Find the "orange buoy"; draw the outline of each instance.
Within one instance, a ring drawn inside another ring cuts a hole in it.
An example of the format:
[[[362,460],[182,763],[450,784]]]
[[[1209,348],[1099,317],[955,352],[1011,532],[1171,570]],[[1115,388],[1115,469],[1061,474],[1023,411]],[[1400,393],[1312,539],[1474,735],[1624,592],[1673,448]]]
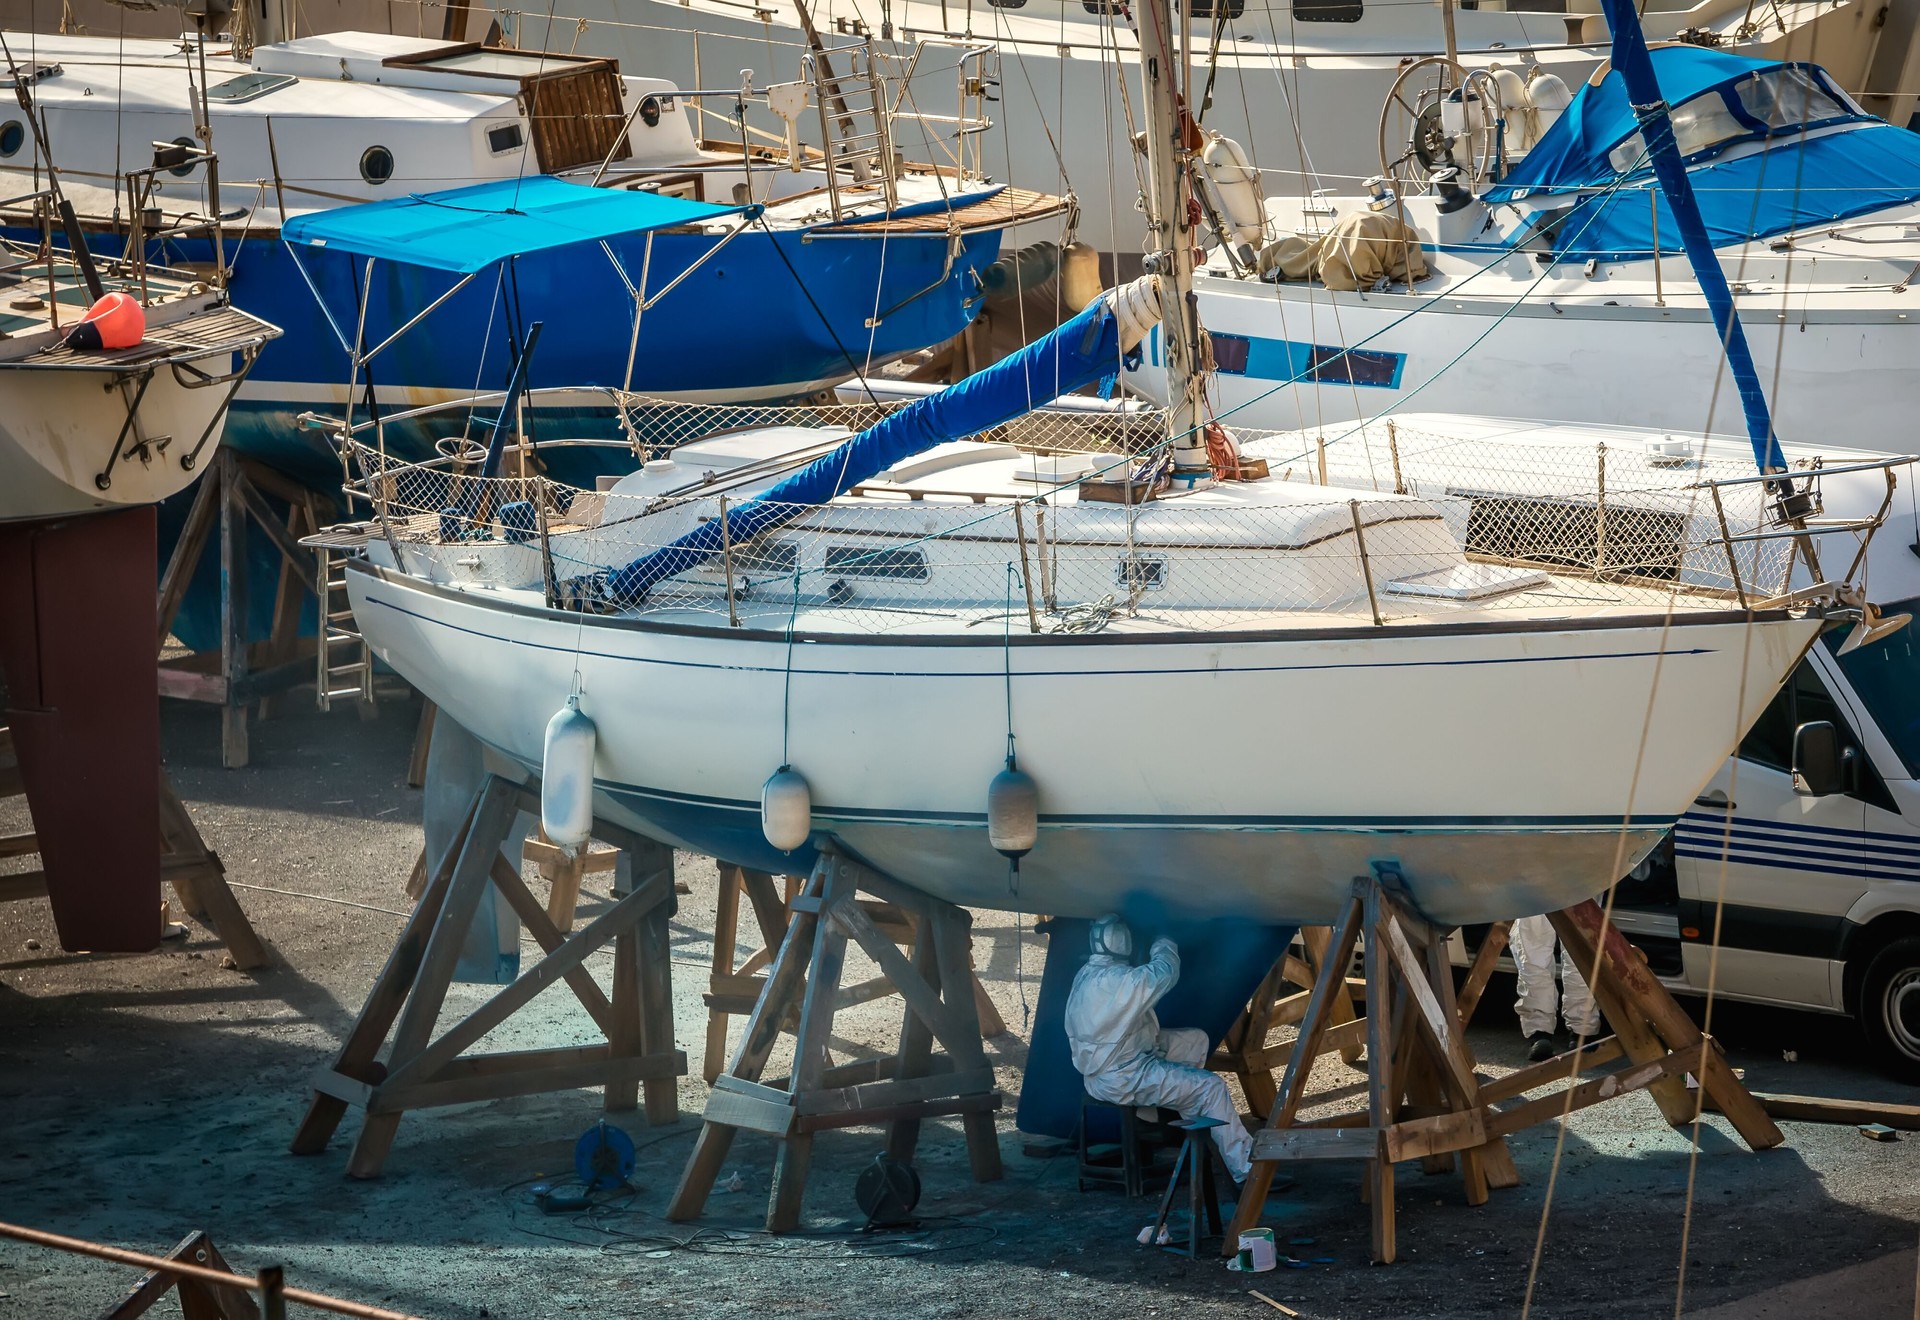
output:
[[[82,351],[126,349],[136,346],[144,339],[144,313],[137,299],[124,292],[112,292],[104,295],[91,306],[82,321],[64,339],[67,347]]]

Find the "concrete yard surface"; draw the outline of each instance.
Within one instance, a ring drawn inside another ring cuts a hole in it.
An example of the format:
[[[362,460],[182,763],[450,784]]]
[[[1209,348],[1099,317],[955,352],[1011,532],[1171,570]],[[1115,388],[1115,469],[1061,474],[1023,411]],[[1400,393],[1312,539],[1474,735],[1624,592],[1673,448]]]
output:
[[[716,871],[711,861],[682,855],[678,873],[692,885],[672,925],[677,1044],[690,1058],[676,1125],[650,1129],[638,1111],[614,1118],[639,1146],[636,1188],[578,1214],[543,1214],[527,1189],[571,1169],[573,1142],[603,1116],[599,1093],[580,1091],[407,1115],[382,1179],[351,1182],[343,1171],[360,1116],[352,1111],[323,1156],[288,1155],[313,1073],[338,1047],[405,919],[403,884],[420,842],[420,795],[403,784],[418,704],[389,700],[371,723],[291,697],[254,729],[251,768],[220,770],[216,712],[168,705],[164,730],[172,776],[275,959],[252,975],[221,967],[221,949],[203,928],[153,954],[109,957],[62,953],[44,901],[0,905],[0,1220],[158,1253],[201,1227],[241,1271],[282,1263],[291,1284],[438,1319],[580,1316],[1275,1317],[1254,1288],[1310,1320],[1415,1316],[1697,1317],[1751,1320],[1914,1316],[1920,1213],[1920,1132],[1883,1144],[1846,1127],[1786,1122],[1787,1147],[1753,1155],[1711,1114],[1698,1133],[1668,1128],[1644,1093],[1521,1133],[1512,1143],[1523,1184],[1469,1209],[1458,1176],[1399,1172],[1399,1264],[1372,1268],[1357,1164],[1300,1165],[1263,1219],[1301,1266],[1253,1277],[1135,1243],[1155,1206],[1108,1190],[1076,1192],[1072,1154],[1032,1159],[1011,1122],[1045,942],[1005,913],[977,913],[975,960],[1010,1032],[987,1043],[1008,1106],[998,1123],[1006,1178],[972,1184],[957,1121],[928,1122],[917,1161],[925,1190],[917,1229],[863,1234],[852,1187],[881,1144],[876,1128],[828,1132],[817,1139],[803,1233],[774,1238],[761,1232],[775,1143],[743,1132],[703,1220],[679,1225],[662,1218],[698,1126]],[[1913,1102],[1914,1092],[1873,1073],[1851,1024],[1814,1015],[1720,1004],[1711,1025],[1756,1090]],[[0,1241],[0,1319],[100,1316],[137,1278],[126,1268]],[[481,1048],[574,1044],[594,1039],[592,1022],[560,988],[545,992]],[[1496,980],[1470,1038],[1486,1072],[1500,1074],[1523,1062],[1508,980]],[[832,1046],[837,1061],[893,1048],[901,1002],[891,997],[842,1012]],[[1351,1098],[1363,1077],[1330,1055],[1315,1072],[1318,1093]],[[443,1021],[490,996],[491,986],[457,985]],[[583,916],[605,907],[605,876],[589,877]],[[586,964],[605,986],[613,959],[603,951]],[[855,954],[849,980],[873,974]],[[746,917],[741,952],[758,946]]]

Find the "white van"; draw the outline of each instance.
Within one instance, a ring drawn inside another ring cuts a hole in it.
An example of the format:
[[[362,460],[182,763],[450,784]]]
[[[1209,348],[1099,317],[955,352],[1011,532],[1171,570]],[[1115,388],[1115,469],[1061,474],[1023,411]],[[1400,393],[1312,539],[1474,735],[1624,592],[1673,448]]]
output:
[[[1858,1017],[1886,1069],[1920,1082],[1920,635],[1910,626],[1841,655],[1853,625],[1835,622],[1662,844],[1616,889],[1614,922],[1674,990],[1787,1006]],[[1736,437],[1687,438],[1630,427],[1558,427],[1550,442],[1536,423],[1441,414],[1407,414],[1357,427],[1328,444],[1315,432],[1284,433],[1261,443],[1258,451],[1278,468],[1314,464],[1350,483],[1388,472],[1432,500],[1466,502],[1468,548],[1498,555],[1501,519],[1555,517],[1567,525],[1568,564],[1591,562],[1600,526],[1634,526],[1644,551],[1662,535],[1688,537],[1687,525],[1712,514],[1706,495],[1689,502],[1681,518],[1648,481],[1665,471],[1669,495],[1692,481],[1754,471],[1748,442]],[[1920,612],[1920,467],[1894,468],[1899,488],[1889,492],[1885,468],[1847,469],[1885,456],[1822,445],[1787,445],[1786,456],[1798,471],[1820,465],[1824,521],[1885,518],[1869,549],[1866,585],[1887,616]],[[1486,470],[1486,441],[1504,443],[1511,458],[1501,471]],[[1821,537],[1820,556],[1851,552],[1849,536]],[[1467,931],[1453,941],[1455,961],[1463,963],[1479,932]],[[1811,584],[1804,559],[1795,559],[1789,580],[1795,588]],[[1676,548],[1668,568],[1694,572]],[[1605,518],[1596,517],[1596,488],[1605,490]],[[1601,482],[1593,474],[1595,454],[1604,454]],[[1461,467],[1465,454],[1481,456],[1477,468]]]
[[[1910,627],[1842,656],[1847,629],[1826,633],[1660,849],[1623,882],[1615,898],[1615,924],[1648,955],[1650,965],[1674,988],[1747,1000],[1857,1016],[1883,1066],[1907,1080],[1920,1081],[1920,636]],[[1888,613],[1920,613],[1920,598],[1887,604]],[[1903,534],[1900,554],[1920,555]],[[1820,727],[1830,724],[1834,736],[1828,745]]]

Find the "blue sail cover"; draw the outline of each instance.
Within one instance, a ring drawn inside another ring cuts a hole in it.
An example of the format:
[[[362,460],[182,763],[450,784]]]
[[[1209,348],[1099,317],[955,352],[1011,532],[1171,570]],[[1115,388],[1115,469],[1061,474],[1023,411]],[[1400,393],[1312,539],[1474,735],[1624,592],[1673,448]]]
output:
[[[1601,0],[1612,35],[1613,70],[1622,78],[1631,113],[1637,120],[1655,176],[1676,222],[1688,259],[1719,332],[1742,405],[1756,463],[1762,472],[1784,471],[1786,464],[1772,429],[1768,407],[1744,332],[1734,310],[1731,291],[1708,233],[1676,141],[1671,105],[1663,94],[1632,0]]]
[[[513,256],[711,220],[751,209],[747,207],[723,207],[647,192],[591,187],[544,175],[489,182],[430,194],[418,194],[297,216],[282,225],[282,239],[291,246],[338,251],[462,274],[472,274]]]
[[[1863,114],[1812,64],[1755,59],[1687,45],[1647,51],[1659,88],[1673,111],[1678,143],[1709,241],[1717,248],[1920,200],[1920,137]],[[1655,217],[1647,194],[1655,194],[1661,252],[1682,251],[1680,227],[1652,172],[1623,74],[1617,66],[1597,85],[1584,86],[1563,115],[1502,182],[1483,194],[1489,204],[1560,194],[1590,193],[1554,222],[1555,253],[1566,258],[1645,259],[1655,251]]]
[[[735,545],[795,518],[807,507],[823,504],[909,457],[942,443],[983,432],[1114,373],[1120,361],[1119,325],[1105,296],[1059,328],[1003,360],[946,389],[901,408],[763,493],[729,511],[726,532]],[[655,584],[700,565],[723,550],[720,520],[716,519],[609,575],[605,585],[606,598],[620,605],[637,604]]]

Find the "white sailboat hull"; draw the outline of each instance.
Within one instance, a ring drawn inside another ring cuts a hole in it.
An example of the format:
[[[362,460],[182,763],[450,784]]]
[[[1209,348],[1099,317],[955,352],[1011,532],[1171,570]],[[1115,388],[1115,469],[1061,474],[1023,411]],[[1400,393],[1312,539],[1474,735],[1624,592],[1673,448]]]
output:
[[[1436,921],[1461,924],[1553,909],[1598,893],[1639,859],[1691,803],[1819,631],[1818,619],[1718,612],[1565,620],[1522,617],[1469,630],[1403,626],[1207,636],[1189,634],[1008,637],[821,637],[561,614],[492,589],[448,587],[358,562],[348,576],[355,614],[374,650],[446,713],[518,764],[537,772],[545,726],[579,678],[583,708],[598,725],[597,810],[673,844],[775,872],[804,870],[809,857],[775,853],[760,834],[759,791],[768,774],[788,761],[810,781],[815,826],[887,873],[961,905],[1090,916],[1141,896],[1179,913],[1283,922],[1331,921],[1353,877],[1380,863],[1399,868],[1415,902]],[[1009,706],[1021,764],[1040,784],[1041,834],[1014,891],[983,827],[987,784],[1006,758]]]
[[[139,402],[137,429],[126,428],[129,404],[139,387],[134,379],[116,386],[109,371],[16,368],[0,372],[0,521],[59,517],[156,503],[187,487],[212,461],[219,437],[208,433],[227,403],[225,387],[190,388],[162,364],[155,372]],[[197,367],[216,376],[231,370],[231,354],[199,358]],[[190,469],[180,461],[205,435],[207,440]],[[144,461],[136,449],[142,437],[149,443]],[[109,466],[117,442],[123,456]]]
[[[1312,428],[1383,416],[1407,408],[1436,413],[1484,412],[1492,399],[1507,417],[1660,428],[1691,435],[1739,429],[1740,404],[1706,308],[1694,286],[1653,306],[1651,280],[1641,279],[1614,304],[1580,289],[1569,299],[1556,287],[1521,303],[1476,295],[1450,300],[1423,286],[1412,295],[1335,293],[1316,286],[1245,283],[1217,278],[1200,282],[1200,315],[1212,334],[1244,337],[1251,346],[1248,372],[1217,374],[1209,385],[1218,415],[1236,426],[1257,429]],[[1793,298],[1790,323],[1777,298],[1742,317],[1779,434],[1793,440],[1824,444],[1841,418],[1848,446],[1896,454],[1911,449],[1915,392],[1912,365],[1920,351],[1920,329],[1885,291]],[[1166,392],[1157,341],[1130,381],[1154,399]],[[1355,348],[1371,357],[1344,381],[1339,349]],[[1314,349],[1335,364],[1324,379],[1313,379],[1305,364]]]

